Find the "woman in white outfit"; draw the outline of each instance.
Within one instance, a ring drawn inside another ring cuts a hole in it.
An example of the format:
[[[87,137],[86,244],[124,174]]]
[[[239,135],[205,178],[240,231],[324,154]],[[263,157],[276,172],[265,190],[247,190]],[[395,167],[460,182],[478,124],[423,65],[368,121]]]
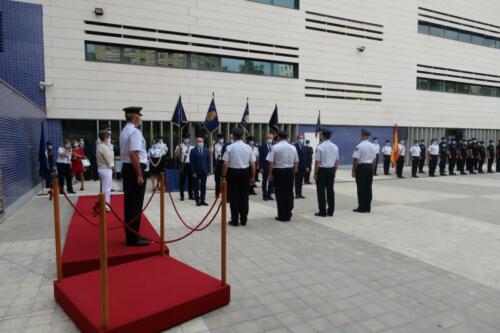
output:
[[[114,168],[114,153],[109,147],[110,139],[110,132],[107,130],[101,130],[99,133],[99,137],[101,142],[98,144],[96,156],[98,168],[98,171],[102,185],[102,191],[105,195],[106,204],[110,204],[110,200],[112,183],[112,176]],[[106,211],[110,211],[110,207],[106,207]]]

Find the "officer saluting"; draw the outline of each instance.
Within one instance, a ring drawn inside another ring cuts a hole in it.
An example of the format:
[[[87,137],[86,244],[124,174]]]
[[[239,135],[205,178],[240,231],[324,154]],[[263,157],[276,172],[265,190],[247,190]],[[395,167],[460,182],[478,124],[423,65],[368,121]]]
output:
[[[146,168],[147,159],[146,142],[141,132],[138,128],[141,124],[141,113],[142,107],[128,107],[123,109],[127,123],[119,137],[121,161],[123,162],[122,169],[124,200],[124,209],[125,223],[129,224],[130,228],[138,232],[140,231],[141,215],[146,186],[144,179],[144,171]],[[125,228],[126,240],[127,246],[142,246],[150,244],[147,241]]]
[[[374,163],[377,152],[374,148],[373,144],[368,141],[368,139],[371,134],[368,130],[362,129],[361,132],[361,143],[357,145],[353,153],[353,162],[352,175],[356,180],[358,200],[358,207],[352,210],[355,212],[360,213],[369,213],[371,210],[372,193],[373,173]]]
[[[223,155],[224,164],[223,169],[223,178],[227,177],[230,202],[231,218],[230,225],[235,226],[241,225],[245,226],[247,222],[249,194],[249,186],[254,184],[255,176],[255,157],[250,146],[242,142],[243,132],[240,128],[233,128],[232,135],[235,142],[226,146]]]
[[[335,174],[339,164],[339,151],[337,146],[331,142],[330,138],[331,136],[331,131],[323,128],[321,135],[322,143],[316,148],[314,177],[316,181],[317,196],[318,200],[319,212],[314,215],[322,217],[333,216],[335,205],[334,182]],[[326,210],[326,205],[328,201],[328,210]],[[325,191],[326,193],[326,199],[325,196]]]
[[[269,163],[269,181],[273,182],[275,190],[277,203],[278,215],[275,219],[281,222],[289,222],[292,216],[292,211],[294,207],[294,198],[293,193],[294,175],[297,170],[299,160],[296,148],[294,146],[287,142],[288,134],[283,131],[278,131],[278,143],[273,146],[266,159]]]

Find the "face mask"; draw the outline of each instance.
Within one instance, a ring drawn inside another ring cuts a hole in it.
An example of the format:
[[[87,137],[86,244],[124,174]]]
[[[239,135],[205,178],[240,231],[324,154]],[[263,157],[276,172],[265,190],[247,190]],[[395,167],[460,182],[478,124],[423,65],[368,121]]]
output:
[[[74,144],[73,147],[76,147],[74,148],[78,147],[78,144]]]
[[[65,144],[65,148],[69,148],[72,146],[69,144]]]
[[[254,145],[255,142],[253,141],[249,141],[250,146],[251,145]]]
[[[162,144],[163,142],[162,138],[161,140],[160,138],[159,143]]]
[[[224,143],[224,139],[219,139],[219,143],[222,144]]]
[[[299,143],[304,144],[304,139],[299,139],[299,141],[298,139]]]
[[[377,144],[378,142],[378,140],[374,140],[374,144]]]
[[[268,145],[272,144],[272,139],[267,139],[266,142]]]
[[[190,140],[191,139],[184,139],[184,143],[187,144],[189,144]]]
[[[230,143],[234,143],[234,139],[230,139],[229,141]]]
[[[390,146],[390,143],[386,143],[386,146]]]
[[[405,141],[401,141],[401,144],[404,145],[405,143]]]
[[[198,147],[203,147],[204,146],[204,142],[197,142]]]

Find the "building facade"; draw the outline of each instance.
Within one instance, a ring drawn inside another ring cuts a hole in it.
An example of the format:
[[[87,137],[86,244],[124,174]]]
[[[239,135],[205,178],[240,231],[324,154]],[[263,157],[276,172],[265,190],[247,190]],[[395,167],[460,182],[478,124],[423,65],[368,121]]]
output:
[[[46,81],[54,85],[46,90],[47,115],[53,127],[66,136],[83,137],[91,141],[101,123],[111,123],[115,140],[123,120],[122,107],[129,105],[144,106],[144,131],[149,140],[162,134],[173,147],[177,134],[170,121],[178,96],[182,95],[188,118],[194,124],[203,120],[214,92],[224,134],[240,120],[248,97],[255,136],[262,137],[275,104],[279,107],[280,123],[293,134],[312,131],[320,109],[322,123],[334,126],[333,140],[339,140],[344,162],[348,162],[360,126],[371,128],[381,141],[390,138],[392,125],[397,122],[407,141],[460,134],[485,140],[500,138],[500,22],[500,3],[494,1],[436,0],[385,0],[373,1],[351,0],[233,0],[93,1],[73,0],[55,1],[32,0],[28,2],[43,5]]]

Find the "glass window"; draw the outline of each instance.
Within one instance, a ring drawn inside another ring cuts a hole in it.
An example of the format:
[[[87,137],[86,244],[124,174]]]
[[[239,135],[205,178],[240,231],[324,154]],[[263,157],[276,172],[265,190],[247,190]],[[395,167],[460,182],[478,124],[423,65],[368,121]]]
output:
[[[250,74],[265,75],[270,76],[272,71],[271,69],[272,65],[271,62],[260,61],[252,60],[246,60],[245,63],[245,72]],[[292,73],[292,78],[293,76],[293,71]]]
[[[465,83],[457,83],[457,91],[458,93],[467,94],[471,94],[471,88],[469,84]]]
[[[439,80],[430,80],[429,90],[430,89],[432,91],[443,91],[443,81]]]
[[[431,26],[430,29],[430,34],[434,36],[441,37],[445,36],[444,35],[444,29],[440,26]]]
[[[496,96],[499,97],[500,97],[500,87],[497,87],[496,90]]]
[[[446,82],[445,83],[445,92],[452,93],[456,93],[457,91],[457,83],[448,81]]]
[[[484,38],[482,36],[478,35],[472,35],[472,43],[478,45],[483,45],[484,43]]]
[[[219,71],[220,69],[220,58],[216,56],[203,55],[197,54],[192,54],[191,57],[191,68],[194,69],[200,70]]]
[[[294,77],[294,65],[290,64],[286,64],[274,63],[273,66],[273,74],[274,76],[285,77]]]
[[[464,32],[460,32],[459,35],[459,41],[465,42],[467,43],[471,43],[471,38],[472,38],[471,34]]]
[[[454,40],[458,40],[458,35],[459,35],[458,31],[454,29],[446,28],[445,31],[445,38]]]
[[[116,46],[103,45],[95,44],[86,44],[86,59],[89,60],[99,61],[112,62],[117,62],[117,63],[121,61],[120,54],[121,48]]]
[[[429,90],[429,81],[428,79],[418,78],[417,81],[417,89],[422,90]]]
[[[482,86],[481,89],[481,95],[486,96],[495,96],[495,94],[496,92],[494,87],[484,86]]]
[[[492,47],[495,48],[496,46],[496,39],[492,37],[486,37],[485,35],[484,40],[484,45],[488,47]]]
[[[297,8],[296,4],[296,0],[273,0],[273,4],[277,6],[287,7],[288,8]]]
[[[500,49],[500,39],[497,39],[496,42],[496,48]]]
[[[123,52],[123,63],[129,64],[142,65],[149,65],[153,66],[156,65],[156,50],[147,49],[124,47]]]
[[[470,94],[477,95],[481,95],[481,86],[477,85],[470,85]]]
[[[223,72],[227,72],[244,73],[245,71],[245,62],[243,59],[227,58],[223,58],[225,57],[221,58],[221,69]]]
[[[429,25],[425,22],[419,22],[418,27],[418,32],[424,34],[429,34],[429,29],[430,29]]]
[[[161,66],[179,68],[187,68],[188,66],[188,55],[185,53],[174,52],[158,51],[158,65]]]

